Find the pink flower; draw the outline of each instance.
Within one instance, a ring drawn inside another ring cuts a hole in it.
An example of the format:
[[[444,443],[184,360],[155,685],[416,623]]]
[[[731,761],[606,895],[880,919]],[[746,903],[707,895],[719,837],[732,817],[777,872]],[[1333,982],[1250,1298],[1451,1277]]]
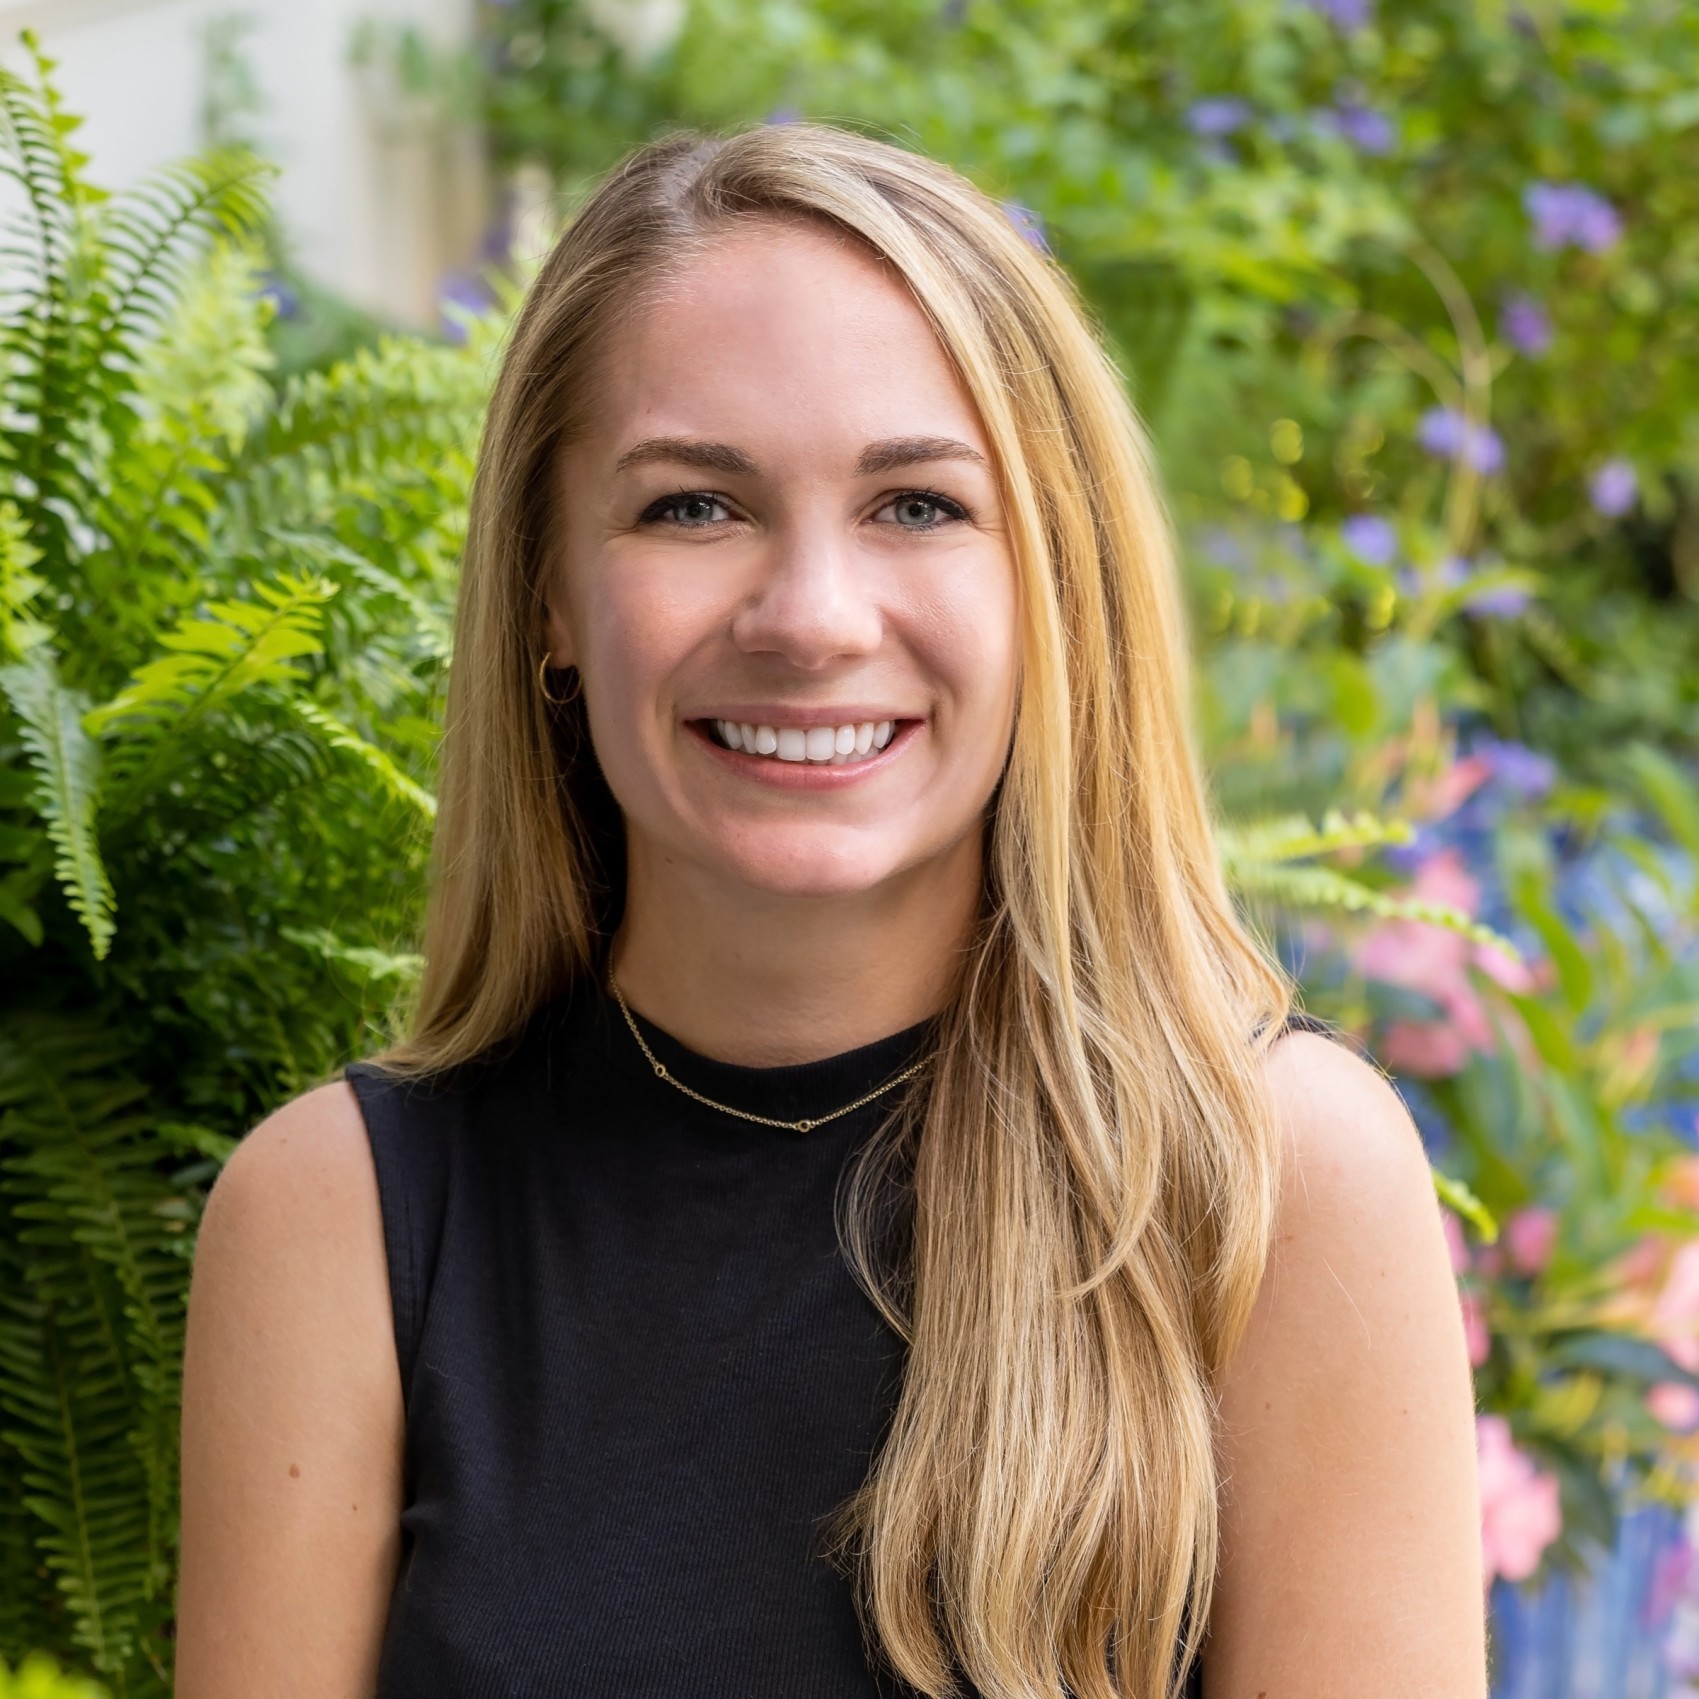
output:
[[[1555,1247],[1558,1223],[1555,1211],[1542,1206],[1530,1206],[1514,1212],[1505,1223],[1502,1236],[1512,1265],[1521,1275],[1532,1276],[1541,1273],[1548,1264]]]
[[[1498,1414],[1477,1417],[1478,1466],[1481,1498],[1484,1578],[1488,1585],[1496,1575],[1511,1581],[1523,1581],[1533,1574],[1544,1551],[1563,1529],[1558,1480],[1553,1475],[1539,1471],[1533,1461],[1515,1447],[1507,1420]]]
[[[1472,1367],[1478,1368],[1485,1363],[1490,1353],[1491,1341],[1483,1307],[1478,1296],[1472,1292],[1460,1290],[1459,1296],[1469,1360]]]
[[[1473,947],[1472,958],[1475,966],[1505,989],[1519,995],[1527,995],[1540,987],[1541,978],[1536,969],[1527,962],[1511,955],[1498,945],[1478,944]]]
[[[1673,1257],[1661,1289],[1653,1305],[1649,1319],[1650,1329],[1658,1336],[1684,1334],[1691,1337],[1699,1320],[1699,1240],[1683,1244]]]
[[[1386,1061],[1393,1070],[1428,1077],[1448,1077],[1466,1066],[1470,1052],[1492,1049],[1497,1036],[1470,974],[1472,967],[1512,992],[1525,993],[1538,987],[1538,974],[1498,947],[1475,943],[1450,929],[1419,920],[1392,920],[1379,923],[1364,936],[1355,953],[1356,966],[1365,976],[1418,991],[1439,1005],[1439,1017],[1429,1021],[1398,1021],[1388,1029],[1384,1048]],[[1417,871],[1410,895],[1473,916],[1479,907],[1480,890],[1457,851],[1449,848],[1428,858]]]
[[[1442,1227],[1445,1235],[1453,1272],[1458,1275],[1466,1272],[1470,1261],[1469,1252],[1460,1221],[1450,1209],[1442,1209]]]
[[[1660,1382],[1650,1388],[1645,1397],[1646,1407],[1651,1415],[1666,1427],[1677,1432],[1688,1432],[1699,1426],[1699,1390],[1682,1382]]]
[[[1397,1021],[1388,1028],[1382,1048],[1385,1063],[1392,1071],[1427,1078],[1447,1077],[1460,1071],[1467,1061],[1469,1050],[1467,1039],[1452,1025],[1442,1022]]]

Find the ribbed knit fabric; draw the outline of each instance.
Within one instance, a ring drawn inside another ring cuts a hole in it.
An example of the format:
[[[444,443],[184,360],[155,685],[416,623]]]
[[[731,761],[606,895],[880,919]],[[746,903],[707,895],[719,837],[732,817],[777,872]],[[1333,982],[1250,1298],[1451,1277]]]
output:
[[[846,1577],[822,1555],[826,1522],[864,1479],[901,1385],[902,1345],[852,1278],[837,1243],[833,1195],[847,1156],[883,1117],[884,1102],[803,1133],[761,1127],[699,1106],[653,1074],[606,993],[587,985],[541,1009],[507,1053],[428,1086],[403,1086],[369,1062],[346,1067],[367,1124],[378,1178],[406,1415],[404,1541],[383,1644],[377,1699],[869,1699],[903,1690],[869,1666]],[[638,1016],[646,1040],[670,1071],[710,1097],[779,1119],[818,1116],[872,1088],[919,1056],[929,1037],[924,1024],[818,1063],[755,1070],[699,1057]]]

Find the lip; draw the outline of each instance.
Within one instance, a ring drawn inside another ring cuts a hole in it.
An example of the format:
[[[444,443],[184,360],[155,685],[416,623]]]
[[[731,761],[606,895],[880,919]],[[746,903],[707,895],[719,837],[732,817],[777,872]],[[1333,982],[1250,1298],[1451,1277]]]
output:
[[[834,791],[861,782],[885,770],[902,751],[924,722],[918,718],[896,719],[891,739],[884,749],[853,763],[841,764],[784,761],[726,748],[713,740],[708,731],[708,718],[775,724],[773,716],[758,722],[747,714],[727,713],[687,720],[684,728],[707,754],[738,775],[780,790]],[[811,714],[788,709],[778,723],[793,727],[850,724],[849,718],[826,718],[823,711]],[[858,711],[861,720],[874,716]]]
[[[743,724],[791,727],[804,729],[889,720],[899,724],[915,721],[921,716],[893,712],[889,705],[844,704],[813,708],[773,704],[721,704],[684,716],[690,722],[720,719]]]

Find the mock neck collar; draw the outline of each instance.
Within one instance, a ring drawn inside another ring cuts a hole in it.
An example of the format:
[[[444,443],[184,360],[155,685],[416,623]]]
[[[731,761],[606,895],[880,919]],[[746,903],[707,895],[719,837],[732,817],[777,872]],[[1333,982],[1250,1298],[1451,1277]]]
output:
[[[701,1055],[632,1008],[632,1019],[651,1051],[678,1083],[746,1113],[782,1120],[819,1119],[877,1087],[920,1059],[935,1038],[935,1022],[929,1019],[844,1052],[807,1062],[764,1067],[733,1063]],[[579,986],[596,1044],[612,1070],[673,1100],[678,1108],[723,1121],[736,1121],[694,1101],[656,1075],[633,1037],[616,1001],[599,980],[586,980]],[[898,1099],[901,1088],[830,1125],[853,1124],[888,1110]]]

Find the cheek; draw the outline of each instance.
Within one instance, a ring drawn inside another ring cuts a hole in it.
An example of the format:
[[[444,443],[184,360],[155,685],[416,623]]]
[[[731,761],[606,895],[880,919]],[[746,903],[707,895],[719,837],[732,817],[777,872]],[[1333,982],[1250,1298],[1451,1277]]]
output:
[[[924,643],[937,674],[948,681],[950,698],[957,712],[967,723],[959,729],[996,748],[998,762],[1012,724],[1019,656],[1019,608],[1012,565],[995,559],[972,571],[963,571],[942,584],[923,612]]]
[[[586,600],[586,662],[589,673],[600,674],[605,696],[620,698],[633,715],[664,708],[663,688],[726,620],[725,610],[711,594],[711,586],[696,577],[648,566],[640,557],[628,556],[604,563]]]

